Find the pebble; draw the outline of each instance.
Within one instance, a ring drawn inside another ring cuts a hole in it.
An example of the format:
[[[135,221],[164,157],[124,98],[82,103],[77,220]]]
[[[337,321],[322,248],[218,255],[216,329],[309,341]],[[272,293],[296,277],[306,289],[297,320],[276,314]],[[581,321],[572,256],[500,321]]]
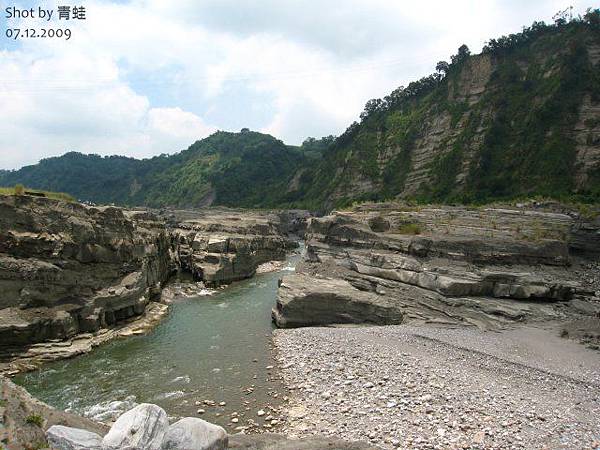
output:
[[[473,330],[451,331],[464,334],[458,341],[461,346],[444,344],[446,329],[428,330],[427,339],[420,338],[421,329],[404,326],[350,328],[307,328],[276,331],[274,337],[280,370],[286,386],[295,386],[288,399],[289,411],[295,412],[282,423],[274,418],[263,425],[281,424],[280,433],[298,436],[328,435],[351,441],[366,440],[383,449],[413,448],[426,449],[466,448],[515,449],[539,448],[539,443],[544,442],[548,448],[589,448],[593,442],[600,440],[598,433],[600,421],[594,411],[600,410],[600,387],[572,371],[570,377],[580,376],[576,381],[528,366],[523,362],[517,365],[488,354]],[[588,375],[591,380],[600,378],[600,371]],[[476,352],[462,347],[468,343]],[[257,414],[262,417],[266,411],[260,410]],[[542,366],[546,361],[534,361]]]

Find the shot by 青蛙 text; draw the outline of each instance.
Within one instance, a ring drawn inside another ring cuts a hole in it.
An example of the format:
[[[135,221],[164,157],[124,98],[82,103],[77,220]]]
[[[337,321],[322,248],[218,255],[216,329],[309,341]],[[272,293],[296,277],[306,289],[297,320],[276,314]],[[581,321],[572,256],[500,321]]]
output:
[[[4,14],[7,24],[4,34],[6,38],[16,40],[42,38],[70,40],[72,36],[72,24],[83,21],[87,19],[87,11],[85,6],[79,5],[57,5],[56,8],[48,8],[44,6],[25,8],[14,6],[9,6],[4,9]]]

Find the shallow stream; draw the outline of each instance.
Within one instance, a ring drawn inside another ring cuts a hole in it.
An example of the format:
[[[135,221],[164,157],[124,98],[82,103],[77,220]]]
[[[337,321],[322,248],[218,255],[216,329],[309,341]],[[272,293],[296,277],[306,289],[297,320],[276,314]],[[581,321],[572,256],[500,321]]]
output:
[[[270,312],[275,303],[278,280],[287,271],[293,271],[300,254],[291,254],[280,271],[260,274],[251,279],[236,283],[208,295],[177,300],[172,306],[169,314],[161,324],[149,334],[117,340],[101,346],[89,353],[72,359],[51,363],[37,371],[18,376],[15,381],[23,386],[34,396],[57,408],[81,414],[96,420],[107,421],[138,403],[149,402],[162,406],[170,416],[196,416],[232,428],[246,424],[248,418],[262,423],[256,412],[263,408],[269,416],[268,406],[278,404],[282,396],[282,387],[272,367],[271,338],[272,327]],[[230,424],[232,412],[241,415],[237,424]],[[205,405],[204,400],[215,402],[217,406]],[[198,415],[198,409],[205,409],[204,413]]]

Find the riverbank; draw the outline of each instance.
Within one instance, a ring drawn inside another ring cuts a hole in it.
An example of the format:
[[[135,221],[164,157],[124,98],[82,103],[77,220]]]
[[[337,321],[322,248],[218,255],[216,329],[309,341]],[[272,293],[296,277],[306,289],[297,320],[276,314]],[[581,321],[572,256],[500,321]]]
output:
[[[276,331],[274,335],[278,363],[285,383],[292,392],[284,433],[297,437],[318,434],[352,440],[366,440],[385,449],[404,448],[522,448],[596,448],[600,441],[600,354],[557,336],[556,332],[544,329],[522,328],[493,332],[483,332],[474,328],[456,329],[400,326],[336,328],[307,328]]]
[[[7,360],[0,363],[0,376],[11,377],[39,369],[45,364],[56,361],[68,359],[91,352],[95,348],[116,339],[143,335],[150,332],[156,328],[168,314],[172,303],[182,299],[210,295],[215,292],[205,288],[203,283],[190,280],[186,282],[180,282],[174,281],[162,288],[159,302],[149,302],[141,315],[127,319],[121,323],[111,328],[103,328],[93,333],[82,333],[65,340],[57,340],[35,344],[25,349],[20,353],[14,354]],[[220,288],[225,289],[226,285]]]
[[[0,443],[9,450],[25,450],[49,448],[47,433],[52,435],[53,447],[59,450],[86,449],[98,449],[102,439],[111,427],[68,413],[57,410],[34,398],[26,391],[0,375]],[[229,449],[261,450],[319,450],[376,450],[371,445],[359,442],[346,442],[335,439],[320,437],[305,438],[300,440],[290,439],[283,435],[270,433],[250,435],[236,432],[227,436]],[[157,435],[165,430],[169,423],[163,418],[160,422],[161,427],[157,426],[157,421],[147,416],[142,417],[138,415],[136,430],[141,432],[129,436],[133,441],[138,436],[160,439]],[[177,423],[184,423],[193,428],[219,430],[219,428],[195,418],[187,418]],[[205,433],[195,434],[204,444],[215,435]],[[153,405],[145,405],[144,410],[149,406],[156,411],[161,409]],[[177,446],[176,448],[189,448],[186,446]],[[175,420],[169,419],[176,427]],[[130,409],[129,416],[135,412]],[[139,430],[140,424],[145,430]],[[220,432],[217,437],[223,437]]]
[[[81,354],[114,337],[142,333],[166,313],[166,307],[158,305],[162,291],[176,273],[183,273],[209,287],[215,288],[254,276],[260,265],[286,259],[286,253],[297,245],[293,234],[303,214],[291,212],[222,209],[152,211],[141,209],[132,210],[107,206],[94,207],[82,204],[28,196],[0,196],[0,206],[0,355],[2,373],[9,374],[38,367],[39,363]]]
[[[0,376],[12,377],[18,374],[32,371],[38,369],[49,362],[71,358],[91,352],[95,348],[114,339],[144,334],[155,328],[168,313],[169,305],[164,303],[150,302],[146,307],[143,315],[112,328],[104,328],[94,333],[83,333],[66,340],[59,340],[34,344],[5,362],[0,362]]]

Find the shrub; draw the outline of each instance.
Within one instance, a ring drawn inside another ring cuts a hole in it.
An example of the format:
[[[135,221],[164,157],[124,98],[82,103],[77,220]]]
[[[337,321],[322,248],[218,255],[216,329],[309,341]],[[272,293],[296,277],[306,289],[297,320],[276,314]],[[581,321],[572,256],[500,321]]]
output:
[[[388,220],[381,216],[377,216],[370,219],[369,218],[368,224],[371,230],[375,232],[385,232],[389,230],[390,228],[390,224]]]
[[[14,188],[14,194],[18,196],[20,196],[24,195],[25,189],[23,185],[21,184],[16,184]]]
[[[42,416],[38,414],[30,414],[26,419],[26,423],[34,425],[36,425],[41,428],[43,425],[44,420]]]
[[[50,448],[48,444],[43,442],[38,442],[40,443],[32,444],[26,444],[24,448],[24,450],[37,450],[48,449]],[[1,450],[1,446],[0,449]]]
[[[416,235],[421,234],[422,230],[422,228],[420,224],[412,222],[408,222],[410,223],[405,223],[401,224],[398,230],[399,234],[407,234]]]

